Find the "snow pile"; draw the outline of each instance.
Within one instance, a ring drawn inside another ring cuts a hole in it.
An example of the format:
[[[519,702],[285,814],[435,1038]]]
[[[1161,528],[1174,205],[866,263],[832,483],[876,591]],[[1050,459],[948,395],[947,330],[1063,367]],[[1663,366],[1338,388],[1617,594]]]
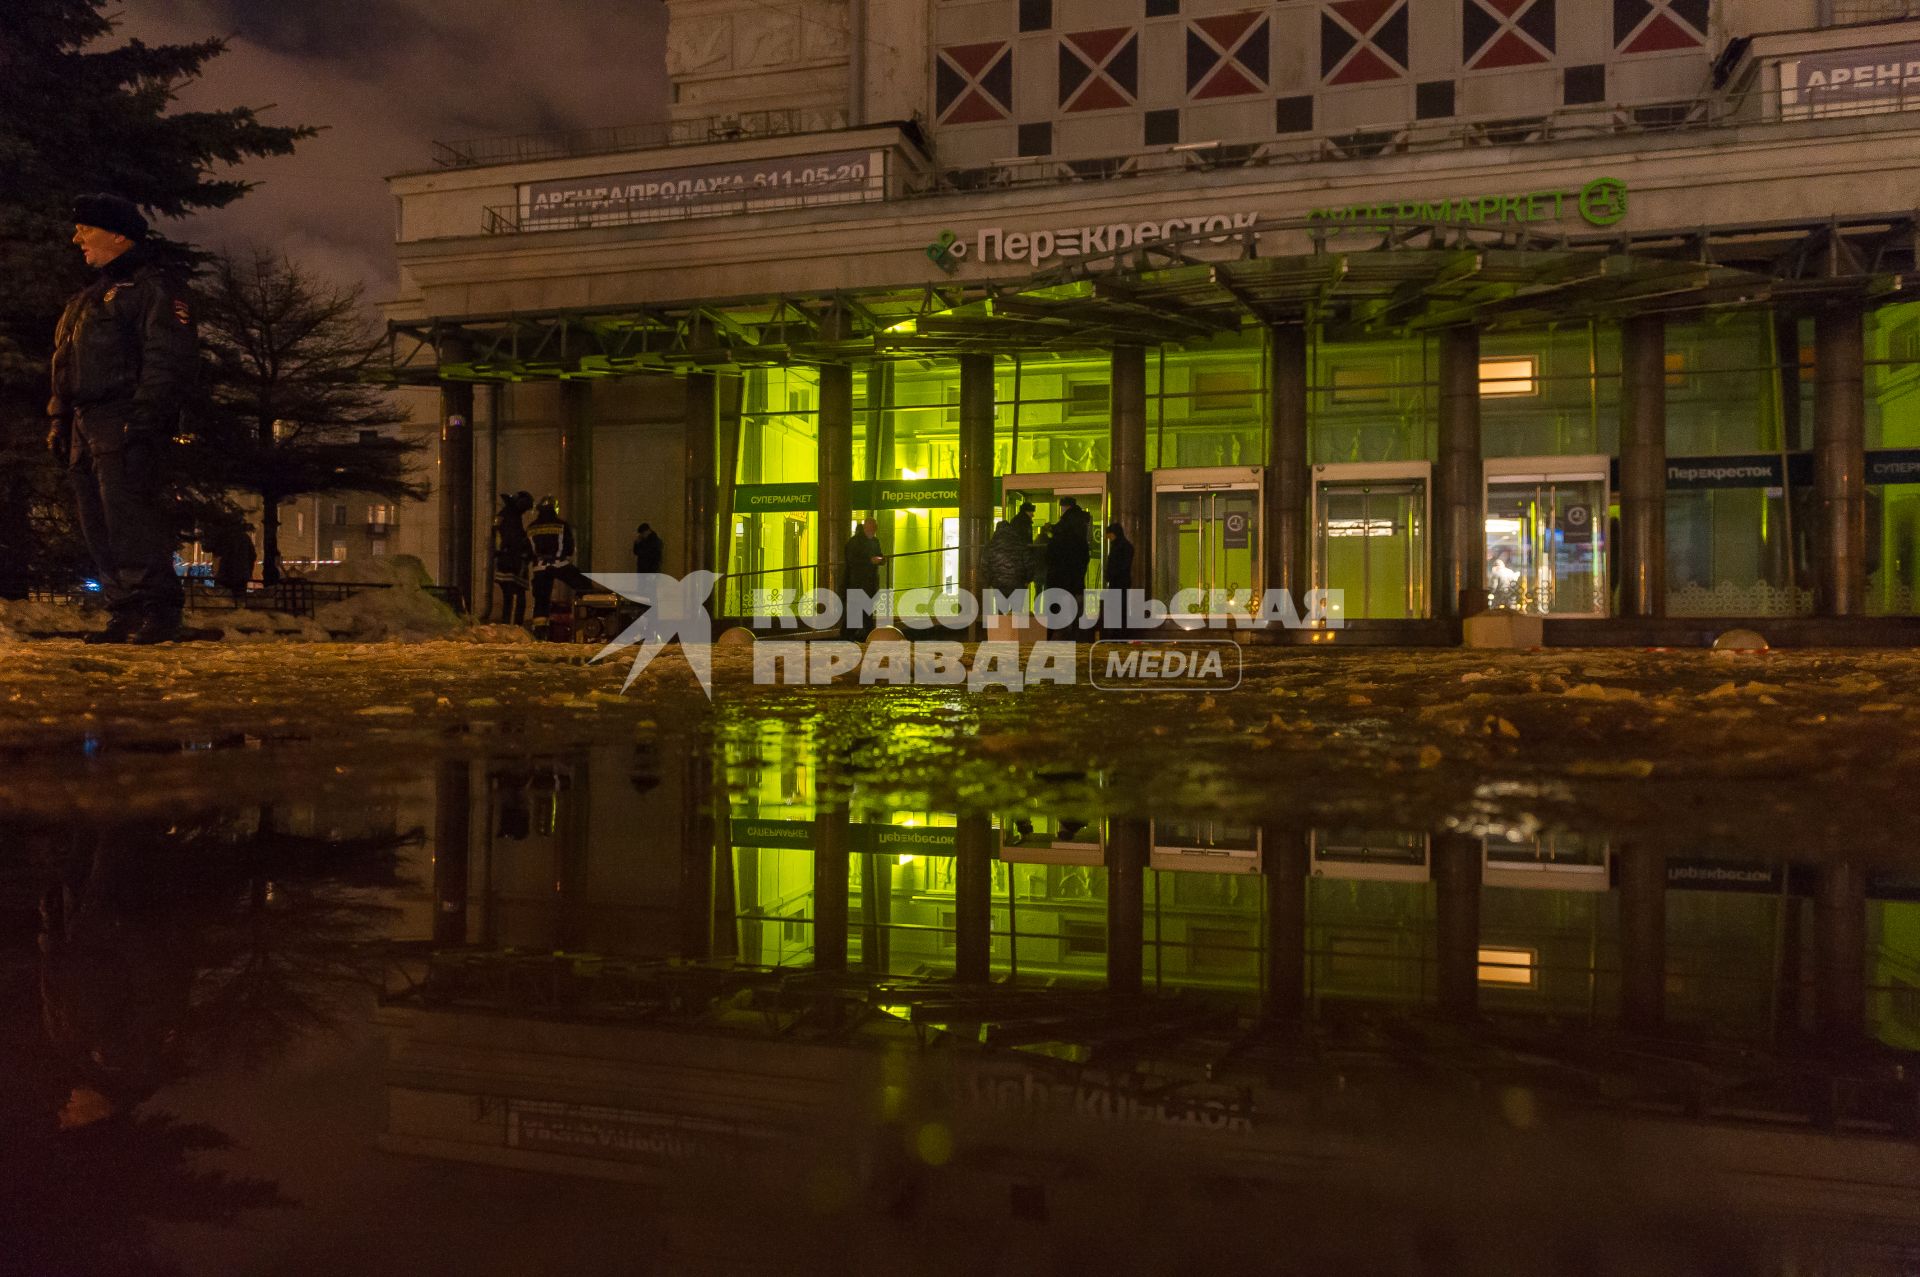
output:
[[[107,619],[103,610],[86,609],[77,605],[33,600],[0,600],[0,641],[21,641],[36,634],[91,631],[103,629]]]
[[[312,619],[283,613],[248,610],[235,610],[228,612],[201,611],[188,614],[186,624],[219,630],[224,641],[233,642],[292,641],[301,642],[328,642],[331,637],[327,630]]]
[[[470,624],[445,603],[424,590],[431,580],[423,563],[414,556],[396,556],[354,566],[351,574],[374,586],[338,602],[316,608],[314,619],[318,626],[334,636],[357,641],[392,640],[418,642],[450,637]],[[335,568],[316,572],[313,579],[324,582],[346,570]]]

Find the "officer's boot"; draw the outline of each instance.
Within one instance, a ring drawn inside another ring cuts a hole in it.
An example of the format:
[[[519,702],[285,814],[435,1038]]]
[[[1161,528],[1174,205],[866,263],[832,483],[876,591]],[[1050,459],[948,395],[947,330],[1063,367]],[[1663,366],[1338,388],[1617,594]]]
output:
[[[108,624],[103,630],[87,635],[84,640],[87,644],[96,645],[123,644],[129,642],[142,627],[142,617],[136,612],[120,611],[111,614]]]
[[[146,617],[128,642],[133,645],[152,645],[179,640],[184,635],[180,615],[168,613],[158,613]]]

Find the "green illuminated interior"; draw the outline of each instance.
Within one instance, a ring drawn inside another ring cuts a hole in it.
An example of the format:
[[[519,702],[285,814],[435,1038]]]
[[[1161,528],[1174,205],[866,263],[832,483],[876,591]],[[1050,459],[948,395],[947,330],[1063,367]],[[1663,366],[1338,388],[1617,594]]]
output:
[[[1803,452],[1811,446],[1814,409],[1811,320],[1781,336],[1769,311],[1729,311],[1668,325],[1668,452],[1674,458]],[[1672,491],[1667,509],[1669,608],[1678,614],[1790,614],[1811,608],[1813,504],[1804,482],[1791,508],[1780,487]],[[1481,354],[1489,376],[1482,404],[1484,453],[1490,458],[1616,455],[1621,372],[1617,326],[1580,322],[1485,336]],[[1314,340],[1310,361],[1309,460],[1315,464],[1428,460],[1436,454],[1437,340],[1415,335],[1351,341]],[[1261,329],[1148,352],[1148,469],[1263,466],[1269,388]],[[996,359],[995,476],[1105,472],[1110,468],[1111,362],[1103,351],[1078,354],[1025,353]],[[959,375],[952,360],[885,362],[855,371],[853,480],[957,480]],[[811,368],[754,369],[747,373],[737,483],[743,487],[816,482],[819,377]],[[811,505],[733,515],[730,608],[752,614],[755,588],[809,590],[821,552],[838,555],[850,530],[818,530]],[[1920,303],[1870,311],[1867,323],[1869,449],[1920,448]],[[1870,488],[1871,605],[1879,613],[1912,613],[1920,586],[1920,482]],[[930,500],[924,505],[877,508],[894,591],[952,589],[958,572],[957,509]],[[1323,545],[1337,563],[1365,554],[1375,561],[1353,615],[1423,615],[1423,586],[1385,560],[1410,557],[1397,545]],[[1588,614],[1607,551],[1598,548],[1541,543],[1540,552],[1572,563],[1546,611]],[[1202,568],[1183,559],[1167,571],[1183,582]]]

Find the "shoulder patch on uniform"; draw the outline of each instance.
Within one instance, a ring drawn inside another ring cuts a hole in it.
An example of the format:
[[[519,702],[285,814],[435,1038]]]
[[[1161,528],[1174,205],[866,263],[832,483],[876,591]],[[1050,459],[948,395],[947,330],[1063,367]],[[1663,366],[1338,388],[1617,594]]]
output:
[[[176,298],[172,303],[173,313],[178,323],[185,325],[191,322],[191,313],[187,302],[183,299]]]

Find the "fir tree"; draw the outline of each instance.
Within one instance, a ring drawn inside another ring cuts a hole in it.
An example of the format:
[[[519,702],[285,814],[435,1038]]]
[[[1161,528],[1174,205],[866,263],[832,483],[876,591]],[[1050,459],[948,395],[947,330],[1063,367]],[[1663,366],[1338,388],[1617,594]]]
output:
[[[207,470],[227,486],[257,494],[262,504],[260,559],[263,583],[279,580],[278,506],[293,496],[368,493],[400,500],[420,500],[426,492],[409,465],[423,445],[382,432],[409,419],[371,375],[386,343],[363,306],[359,287],[339,288],[316,282],[286,259],[259,251],[248,256],[215,258],[200,281],[201,335],[210,359],[202,418]]]

